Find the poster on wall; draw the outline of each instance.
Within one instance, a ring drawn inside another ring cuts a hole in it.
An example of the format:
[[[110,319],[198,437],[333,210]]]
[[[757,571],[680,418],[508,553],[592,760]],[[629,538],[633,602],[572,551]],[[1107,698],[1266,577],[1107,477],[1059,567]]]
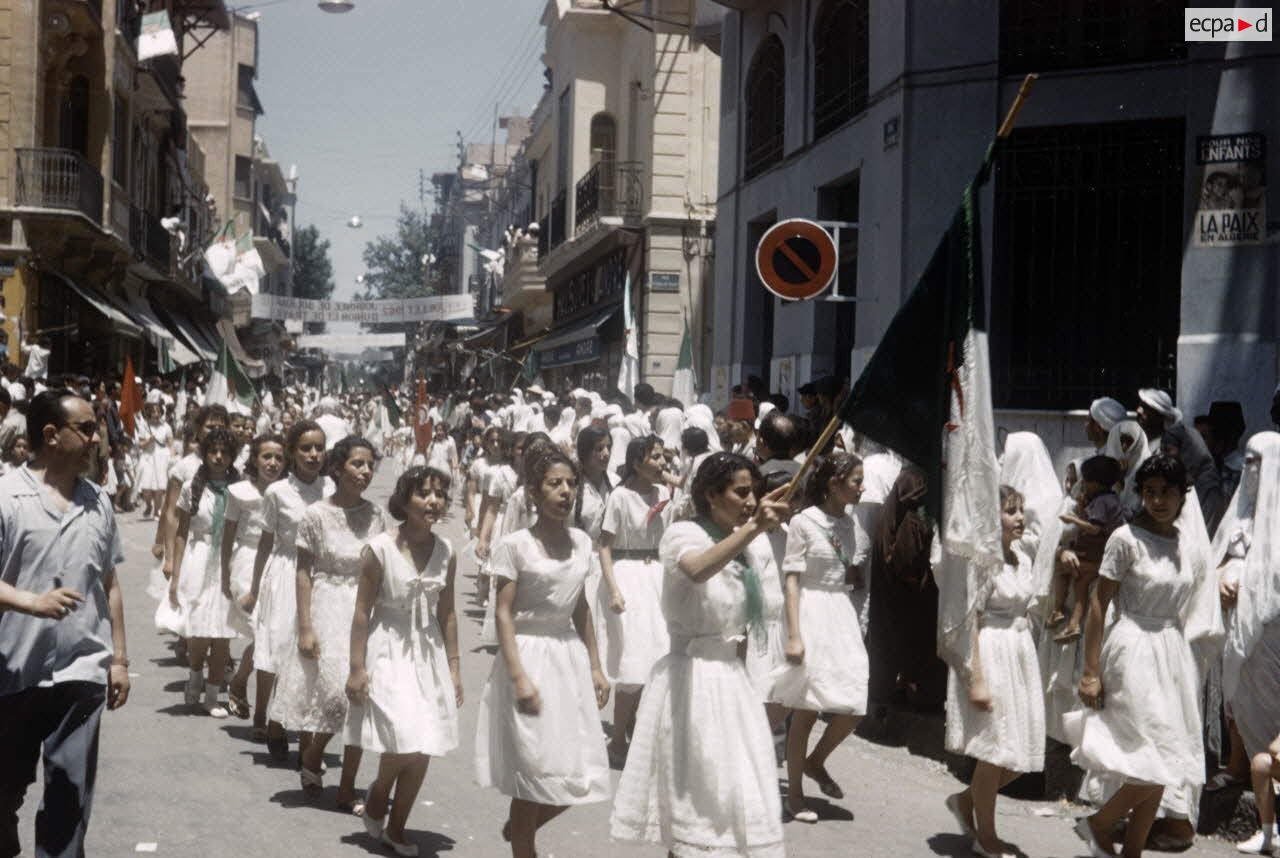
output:
[[[1265,135],[1258,133],[1202,136],[1197,138],[1197,163],[1200,168],[1199,198],[1197,205],[1194,245],[1204,247],[1219,247],[1262,243],[1265,236]]]

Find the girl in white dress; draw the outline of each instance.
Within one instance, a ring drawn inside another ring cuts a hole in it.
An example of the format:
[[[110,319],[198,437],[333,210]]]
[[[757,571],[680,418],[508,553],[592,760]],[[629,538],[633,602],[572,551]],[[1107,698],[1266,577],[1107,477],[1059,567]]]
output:
[[[252,615],[258,688],[273,688],[279,667],[286,661],[292,646],[296,614],[297,528],[307,508],[320,500],[331,490],[321,472],[325,454],[325,434],[314,421],[300,420],[291,426],[286,437],[285,455],[290,472],[287,477],[269,486],[265,492],[260,513],[261,531],[254,558],[253,575],[249,596],[242,601],[242,608]],[[280,723],[267,719],[267,744],[270,755],[277,761],[284,761],[288,754],[287,736]],[[265,699],[259,706],[268,705]]]
[[[147,403],[143,409],[144,419],[136,423],[135,444],[139,452],[138,489],[143,498],[145,506],[142,518],[149,519],[159,514],[163,494],[166,489],[171,447],[173,440],[172,429],[164,419],[163,406],[158,403]]]
[[[481,488],[491,463],[500,457],[500,429],[494,425],[485,429],[482,437],[483,453],[472,460],[468,468],[463,500],[465,516],[464,526],[474,540],[479,534],[481,499]]]
[[[1219,563],[1221,601],[1228,614],[1222,669],[1223,696],[1235,728],[1232,735],[1233,743],[1239,741],[1250,764],[1252,784],[1260,819],[1260,831],[1236,847],[1241,852],[1271,855],[1280,844],[1276,821],[1273,778],[1280,772],[1276,759],[1280,754],[1280,648],[1280,433],[1264,432],[1253,436],[1247,444],[1241,481],[1213,543],[1213,560]]]
[[[203,709],[214,718],[226,718],[229,712],[218,701],[229,653],[230,640],[236,637],[231,600],[223,593],[220,549],[229,484],[239,479],[231,464],[239,449],[231,431],[219,427],[208,431],[200,445],[201,465],[194,477],[183,485],[178,502],[178,522],[168,596],[171,607],[181,611],[187,644],[189,675],[184,698],[190,706],[199,702],[203,690]],[[208,678],[203,680],[206,658],[208,662]]]
[[[391,517],[402,522],[398,529],[375,536],[364,549],[351,633],[350,670],[346,690],[351,706],[348,722],[348,742],[381,755],[378,774],[366,794],[365,826],[369,833],[401,855],[417,855],[417,845],[405,843],[405,824],[426,775],[430,757],[447,753],[458,745],[457,709],[463,701],[454,599],[456,559],[449,541],[431,531],[448,509],[449,474],[430,468],[418,468],[400,476],[388,505]]]
[[[623,465],[622,483],[611,492],[605,506],[600,538],[600,559],[603,586],[599,588],[597,607],[606,633],[602,643],[607,674],[617,687],[609,751],[611,764],[619,767],[626,758],[628,743],[642,692],[655,663],[670,650],[667,626],[662,613],[663,571],[658,552],[666,521],[665,513],[671,494],[662,481],[666,458],[662,441],[654,434],[630,440]]]
[[[480,700],[475,750],[476,779],[481,786],[492,787],[511,797],[510,816],[502,835],[511,841],[513,858],[535,858],[535,831],[572,805],[606,801],[610,794],[609,768],[597,711],[606,704],[610,688],[601,667],[584,586],[590,564],[591,540],[584,532],[568,526],[574,512],[578,483],[577,469],[563,453],[553,452],[531,462],[528,475],[538,516],[533,527],[506,536],[495,549],[492,557],[500,650]]]
[[[1025,523],[1022,494],[1006,484],[1000,488],[1003,567],[984,584],[985,592],[977,597],[977,630],[970,654],[968,677],[949,671],[946,737],[947,750],[975,758],[976,764],[969,788],[948,798],[945,803],[970,838],[975,856],[1007,856],[1016,851],[998,838],[995,831],[995,807],[997,792],[1023,772],[1043,770],[1045,738],[1044,701],[1038,661],[1028,613],[1037,589],[1031,558],[1022,551]]]
[[[1156,454],[1139,468],[1135,481],[1144,509],[1132,523],[1117,529],[1108,540],[1086,621],[1084,666],[1078,693],[1087,708],[1064,716],[1064,725],[1075,747],[1072,760],[1091,774],[1106,774],[1124,782],[1092,816],[1080,818],[1075,829],[1095,855],[1112,855],[1115,824],[1128,819],[1123,854],[1129,858],[1140,856],[1166,789],[1189,793],[1202,785],[1205,777],[1198,673],[1189,638],[1195,628],[1211,638],[1222,629],[1214,577],[1208,567],[1208,557],[1195,550],[1176,522],[1187,497],[1188,483],[1185,467],[1176,459]],[[1116,620],[1104,630],[1104,616],[1114,599]]]
[[[314,797],[323,790],[323,753],[332,735],[344,732],[348,716],[346,682],[350,669],[351,631],[364,546],[385,529],[383,511],[362,496],[373,476],[375,453],[367,439],[349,435],[334,446],[326,459],[327,476],[335,481],[334,494],[306,508],[297,530],[296,602],[297,610],[295,646],[280,665],[268,717],[304,734],[300,752],[302,789]],[[341,779],[336,798],[338,808],[362,816],[363,806],[356,799],[355,782],[362,751],[348,739],[344,752]]]
[[[477,601],[487,606],[490,595],[489,553],[491,545],[502,532],[502,517],[505,504],[518,487],[525,442],[525,432],[510,432],[503,430],[499,436],[497,454],[491,459],[481,487],[480,521],[475,552],[481,564],[477,584]]]
[[[449,475],[455,475],[458,469],[458,454],[455,441],[448,433],[448,426],[442,421],[435,424],[433,438],[428,446],[426,457],[426,465]]]
[[[869,663],[856,611],[848,593],[861,585],[863,570],[852,560],[858,553],[858,530],[847,508],[859,501],[863,477],[861,460],[847,453],[834,453],[819,461],[806,485],[807,507],[790,520],[785,560],[783,564],[786,627],[785,666],[776,673],[771,699],[794,711],[787,737],[788,812],[797,822],[816,823],[819,815],[805,805],[803,777],[815,779],[823,793],[838,800],[844,793],[825,770],[825,760],[850,735],[866,712],[869,674]],[[809,735],[822,712],[832,716],[811,755],[808,751]]]
[[[785,854],[773,743],[766,715],[744,665],[744,649],[764,644],[763,600],[758,572],[774,561],[766,533],[777,527],[788,512],[783,487],[757,501],[754,490],[759,474],[745,457],[715,452],[702,464],[691,487],[698,519],[670,525],[660,545],[665,578],[663,609],[670,632],[671,651],[656,664],[641,704],[628,758],[620,781],[611,820],[614,838],[663,844],[674,858],[780,858]]]
[[[773,562],[758,570],[762,590],[766,639],[764,646],[748,646],[745,658],[746,668],[765,706],[771,729],[776,731],[789,713],[788,708],[773,700],[773,687],[776,674],[787,667],[786,654],[785,598],[781,573],[789,531],[786,522],[766,535],[773,554]],[[761,497],[788,486],[792,476],[784,471],[773,471],[763,477],[755,494]],[[800,497],[794,496],[788,507],[788,514],[799,512]],[[690,489],[696,470],[690,474]]]
[[[586,593],[589,605],[596,606],[601,576],[598,551],[605,505],[613,487],[607,468],[611,457],[612,441],[607,429],[588,426],[579,431],[575,442],[578,463],[582,476],[582,483],[573,525],[589,534],[596,550],[593,554],[591,568],[586,586]],[[603,628],[599,623],[598,611],[593,611],[593,618],[597,621],[596,632],[598,641],[604,634]]]
[[[253,615],[245,606],[252,603],[253,569],[262,530],[261,510],[265,491],[284,475],[287,441],[280,435],[261,435],[250,441],[244,479],[229,486],[221,548],[222,562],[222,589],[235,608],[236,630],[250,641],[243,653],[235,674],[230,680],[228,690],[228,710],[239,718],[249,717],[248,680],[254,669]],[[271,686],[266,674],[259,673],[255,698],[254,721],[252,735],[255,741],[266,741],[266,705]]]

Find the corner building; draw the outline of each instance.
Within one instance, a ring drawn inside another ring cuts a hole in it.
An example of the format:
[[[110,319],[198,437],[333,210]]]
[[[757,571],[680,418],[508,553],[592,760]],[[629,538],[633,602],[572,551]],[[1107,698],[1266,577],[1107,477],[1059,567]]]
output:
[[[1166,387],[1189,416],[1206,412],[1212,400],[1239,400],[1251,432],[1269,427],[1268,408],[1276,381],[1279,265],[1274,225],[1247,243],[1204,246],[1198,237],[1206,165],[1197,162],[1201,137],[1248,134],[1275,141],[1280,119],[1267,101],[1280,83],[1280,61],[1268,43],[1184,43],[1182,4],[1166,2],[1083,4],[1055,16],[1034,0],[974,4],[921,0],[714,0],[726,12],[719,39],[723,67],[711,383],[715,406],[724,406],[730,386],[756,374],[795,401],[795,387],[826,373],[855,379],[930,258],[1026,73],[1040,74],[981,199],[996,423],[1008,431],[1035,429],[1060,461],[1081,451],[1085,410],[1094,397],[1110,394],[1133,408],[1141,385]],[[762,288],[755,273],[754,248],[768,226],[791,216],[858,225],[840,230],[839,284],[857,303],[782,302]],[[1253,206],[1276,211],[1276,191],[1255,186]],[[1263,160],[1241,169],[1267,168],[1272,144]]]

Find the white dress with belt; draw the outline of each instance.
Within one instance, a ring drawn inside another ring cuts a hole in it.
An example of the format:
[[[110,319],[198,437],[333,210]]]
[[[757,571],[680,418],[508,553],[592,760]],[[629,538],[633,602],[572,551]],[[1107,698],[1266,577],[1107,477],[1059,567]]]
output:
[[[804,660],[796,666],[785,662],[775,673],[771,699],[790,708],[827,713],[864,715],[867,707],[869,661],[854,604],[848,596],[852,586],[846,582],[846,571],[858,549],[858,532],[851,515],[832,516],[812,505],[791,519],[782,574],[799,576],[799,613],[801,636],[805,649]]]
[[[716,540],[697,522],[679,522],[668,527],[660,548],[665,578],[663,609],[670,632],[670,652],[656,663],[640,704],[626,765],[620,781],[611,821],[612,836],[622,840],[660,843],[678,858],[780,858],[785,854],[781,826],[781,808],[772,738],[765,711],[742,658],[743,647],[754,645],[746,622],[747,582],[752,572],[736,559],[704,583],[695,583],[678,566],[681,556],[711,548]],[[771,553],[767,540],[759,538],[744,553],[753,567]]]
[[[490,566],[495,578],[513,581],[516,589],[512,611],[516,645],[523,670],[539,694],[542,709],[535,715],[518,712],[510,673],[501,651],[497,655],[480,700],[475,743],[475,775],[479,786],[491,787],[508,796],[542,804],[561,806],[607,801],[611,793],[609,768],[586,648],[572,624],[572,615],[583,592],[592,545],[584,531],[569,529],[573,545],[568,559],[550,558],[528,529],[507,535],[493,550]]]
[[[1030,558],[1019,552],[1017,565],[1007,563],[990,579],[984,603],[979,606],[978,653],[982,675],[992,699],[992,711],[981,711],[969,701],[967,684],[953,670],[949,673],[947,703],[946,749],[1013,771],[1027,772],[1044,770],[1045,706],[1036,647],[1026,613],[1035,594],[1035,578]]]

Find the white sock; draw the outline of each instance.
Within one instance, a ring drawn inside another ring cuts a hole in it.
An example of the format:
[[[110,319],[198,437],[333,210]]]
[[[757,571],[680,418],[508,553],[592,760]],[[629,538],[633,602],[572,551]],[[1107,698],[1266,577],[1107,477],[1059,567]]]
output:
[[[204,686],[205,705],[212,706],[217,704],[220,690],[220,683],[206,682]]]

